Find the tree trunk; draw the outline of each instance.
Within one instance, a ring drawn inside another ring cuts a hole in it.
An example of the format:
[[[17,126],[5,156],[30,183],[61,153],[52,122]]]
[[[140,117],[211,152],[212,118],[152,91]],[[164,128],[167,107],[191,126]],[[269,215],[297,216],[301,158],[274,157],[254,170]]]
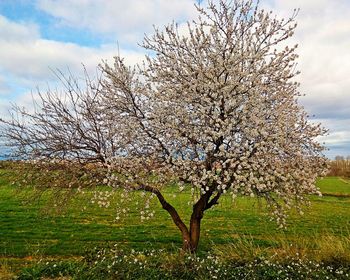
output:
[[[197,203],[193,206],[193,210],[190,221],[189,229],[186,233],[186,237],[182,231],[183,241],[183,250],[191,253],[195,253],[198,247],[200,236],[200,229],[201,221],[204,215],[204,211],[212,207],[217,204],[219,199],[223,192],[218,191],[216,195],[210,200],[213,193],[214,192],[210,191],[201,196]]]
[[[201,219],[199,218],[191,217],[190,226],[190,230],[189,234],[182,234],[182,239],[183,243],[182,250],[185,252],[191,253],[195,253],[198,247],[200,236],[200,227]]]
[[[210,198],[211,194],[212,193],[208,192],[204,195],[203,195],[193,207],[193,211],[191,216],[189,229],[190,241],[190,245],[187,249],[190,253],[195,253],[198,247],[200,236],[200,228],[202,217],[203,219],[204,212],[207,206],[209,198]]]
[[[190,226],[190,233],[191,247],[191,251],[192,253],[196,252],[196,251],[198,247],[200,236],[200,225],[202,217],[191,217]]]
[[[182,234],[182,242],[183,240],[182,251],[185,252],[192,252],[192,247],[191,240],[189,232],[188,234]]]
[[[173,221],[180,231],[182,235],[182,239],[183,243],[182,250],[185,252],[195,253],[198,247],[200,236],[200,226],[204,213],[204,211],[210,208],[216,204],[221,195],[221,192],[218,192],[215,197],[210,200],[210,198],[213,193],[212,191],[208,192],[201,196],[197,203],[193,206],[193,210],[190,221],[189,230],[185,225],[177,212],[174,207],[167,202],[159,190],[150,186],[145,185],[141,185],[137,188],[156,194],[157,197],[163,208],[169,213],[173,220]]]
[[[190,239],[190,247],[188,248],[191,253],[195,253],[198,247],[200,236],[200,226],[204,213],[204,208],[202,203],[200,203],[204,200],[200,200],[195,206],[194,204],[193,210],[190,221],[189,231]]]

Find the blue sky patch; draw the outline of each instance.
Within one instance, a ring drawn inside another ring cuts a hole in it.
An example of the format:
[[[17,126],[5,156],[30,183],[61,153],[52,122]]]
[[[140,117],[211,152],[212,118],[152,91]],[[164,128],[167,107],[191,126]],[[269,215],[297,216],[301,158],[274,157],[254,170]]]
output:
[[[56,41],[74,43],[83,46],[94,47],[98,47],[102,44],[107,43],[106,39],[87,30],[83,30],[65,26],[56,18],[49,15],[44,12],[37,9],[34,1],[16,1],[6,0],[0,2],[0,14],[12,21],[19,23],[32,23],[39,26],[41,37],[44,39]]]

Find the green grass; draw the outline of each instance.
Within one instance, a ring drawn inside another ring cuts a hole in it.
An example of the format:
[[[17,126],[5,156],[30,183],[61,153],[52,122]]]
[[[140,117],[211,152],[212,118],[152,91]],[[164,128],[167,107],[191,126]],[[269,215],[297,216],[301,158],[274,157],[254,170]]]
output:
[[[46,212],[45,201],[49,199],[50,193],[45,194],[38,202],[28,204],[22,203],[34,193],[29,189],[19,193],[3,180],[0,184],[0,259],[3,267],[10,266],[17,262],[22,263],[32,259],[49,258],[69,258],[83,256],[86,251],[95,247],[101,247],[116,243],[122,248],[140,250],[152,248],[173,251],[181,246],[181,240],[179,232],[168,215],[160,206],[156,199],[152,200],[151,208],[156,210],[155,217],[145,222],[141,222],[139,212],[134,210],[136,200],[140,205],[143,198],[139,194],[135,194],[136,198],[133,202],[127,204],[131,210],[129,214],[120,220],[115,220],[116,205],[120,199],[120,192],[115,195],[113,204],[108,208],[101,208],[88,202],[91,193],[78,196],[72,200],[63,213],[57,214],[51,211]],[[334,242],[348,238],[350,234],[350,197],[344,196],[350,194],[350,185],[338,178],[332,177],[318,180],[317,184],[323,192],[330,193],[336,196],[311,197],[311,207],[304,210],[305,214],[301,216],[292,212],[288,221],[288,228],[284,230],[278,230],[274,222],[269,221],[269,216],[262,204],[252,198],[238,198],[233,204],[229,197],[224,197],[219,206],[207,211],[203,220],[199,253],[212,250],[223,253],[229,247],[236,255],[238,250],[243,254],[249,254],[252,248],[260,250],[285,250],[291,247],[301,250],[313,250],[317,253],[322,251],[330,240]],[[180,215],[188,222],[191,210],[184,194],[179,194],[174,198],[174,192],[170,191],[164,195],[179,211]]]
[[[320,188],[323,193],[328,194],[333,194],[350,195],[350,180],[348,179],[336,177],[328,177],[320,179],[317,182],[317,186]]]

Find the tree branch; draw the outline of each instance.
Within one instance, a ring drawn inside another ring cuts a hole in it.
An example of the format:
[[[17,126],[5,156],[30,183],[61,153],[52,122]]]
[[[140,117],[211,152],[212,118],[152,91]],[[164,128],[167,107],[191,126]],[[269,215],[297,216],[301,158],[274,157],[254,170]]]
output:
[[[218,201],[222,194],[222,191],[218,191],[216,195],[207,203],[204,209],[205,210],[209,209],[215,205],[219,204],[218,203]]]
[[[150,186],[146,185],[141,185],[136,188],[136,190],[143,190],[149,192],[150,192],[156,195],[163,208],[164,209],[169,213],[173,220],[175,224],[179,229],[184,237],[188,237],[189,239],[189,231],[187,227],[184,223],[174,207],[166,201],[164,197],[159,190]]]

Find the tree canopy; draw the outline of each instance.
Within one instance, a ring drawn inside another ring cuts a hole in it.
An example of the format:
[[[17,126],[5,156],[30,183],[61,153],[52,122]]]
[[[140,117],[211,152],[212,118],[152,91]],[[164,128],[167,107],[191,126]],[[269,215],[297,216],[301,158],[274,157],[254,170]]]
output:
[[[287,19],[275,17],[271,12],[262,9],[252,1],[236,1],[222,1],[217,5],[210,2],[208,8],[198,7],[198,20],[188,23],[186,32],[181,31],[176,23],[171,23],[163,29],[156,28],[153,35],[144,39],[143,46],[150,54],[141,65],[130,67],[125,64],[123,58],[116,56],[113,66],[105,62],[100,65],[100,76],[92,82],[87,75],[84,87],[74,79],[61,77],[66,87],[64,91],[41,94],[34,113],[14,106],[11,120],[2,120],[7,142],[22,159],[44,162],[71,163],[85,165],[94,164],[105,171],[105,184],[130,191],[144,191],[156,196],[164,209],[168,211],[182,235],[184,249],[197,250],[200,233],[200,224],[205,211],[219,203],[222,195],[229,194],[234,198],[239,195],[264,198],[278,224],[285,224],[286,210],[294,206],[299,207],[307,201],[304,195],[320,193],[315,186],[315,179],[326,171],[326,160],[322,153],[324,148],[316,139],[326,132],[320,125],[310,122],[304,109],[297,101],[300,96],[296,74],[297,46],[288,46],[288,39],[294,34],[296,11]],[[175,208],[165,200],[162,191],[173,180],[179,185],[180,191],[190,188],[193,198],[193,210],[189,226],[185,225]]]

